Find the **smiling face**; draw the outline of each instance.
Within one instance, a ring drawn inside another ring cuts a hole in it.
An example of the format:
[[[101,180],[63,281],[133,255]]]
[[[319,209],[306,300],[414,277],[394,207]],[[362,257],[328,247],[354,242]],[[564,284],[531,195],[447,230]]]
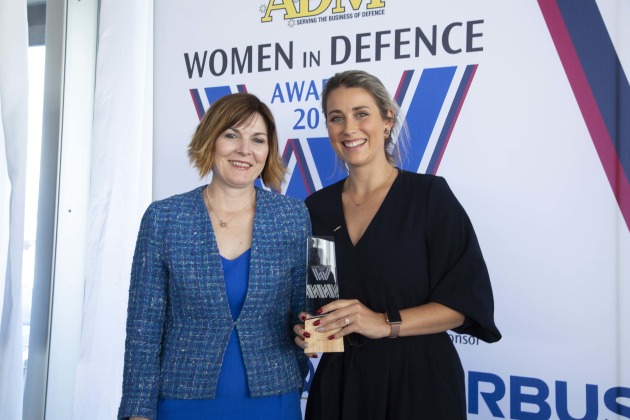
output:
[[[388,163],[385,151],[385,131],[391,131],[392,125],[392,120],[383,118],[374,98],[367,90],[357,87],[350,88],[342,86],[331,91],[326,102],[326,123],[331,144],[337,155],[347,163],[349,167],[358,167],[367,165]]]
[[[239,188],[251,186],[260,175],[264,167],[269,151],[268,131],[263,118],[257,113],[243,123],[237,126],[231,127],[220,133],[215,143],[215,148],[213,168],[213,182],[221,182],[227,186]]]

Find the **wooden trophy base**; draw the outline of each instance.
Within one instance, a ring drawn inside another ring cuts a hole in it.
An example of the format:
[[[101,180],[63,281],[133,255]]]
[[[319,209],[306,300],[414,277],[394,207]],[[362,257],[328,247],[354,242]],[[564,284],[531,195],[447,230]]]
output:
[[[308,343],[308,347],[303,351],[306,353],[337,352],[344,352],[344,343],[343,338],[337,338],[333,340],[329,340],[328,337],[342,330],[341,328],[334,330],[327,331],[322,333],[315,331],[317,327],[312,324],[320,318],[310,318],[305,321],[305,330],[310,333],[310,337],[304,339]]]

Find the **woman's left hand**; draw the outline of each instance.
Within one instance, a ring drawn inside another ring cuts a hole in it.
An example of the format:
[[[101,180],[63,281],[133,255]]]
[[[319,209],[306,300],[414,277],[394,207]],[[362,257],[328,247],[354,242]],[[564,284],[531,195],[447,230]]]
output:
[[[295,324],[293,330],[296,335],[294,339],[295,344],[301,348],[304,349],[308,348],[308,344],[305,340],[305,337],[310,337],[309,333],[305,331],[303,322],[302,324]],[[316,358],[318,357],[317,353],[311,353],[305,351],[306,356],[312,358]],[[301,312],[299,315],[300,320],[306,321],[307,315],[305,312]]]
[[[340,328],[342,329],[330,337],[330,339],[342,337],[352,333],[357,333],[372,339],[388,337],[390,333],[390,327],[387,322],[385,314],[373,311],[356,299],[350,300],[338,300],[330,303],[320,308],[318,312],[327,314],[318,319],[317,332],[323,332],[332,331]]]

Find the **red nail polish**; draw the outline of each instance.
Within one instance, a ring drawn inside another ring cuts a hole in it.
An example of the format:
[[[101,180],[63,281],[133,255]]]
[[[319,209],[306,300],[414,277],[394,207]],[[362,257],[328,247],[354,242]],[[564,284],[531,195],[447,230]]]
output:
[[[316,326],[320,325],[320,321],[319,319],[315,321],[314,321],[313,325]]]
[[[309,357],[313,358],[318,358],[318,355],[316,354],[314,354]]]
[[[301,319],[303,321],[307,320],[306,319],[306,316],[302,316]]]
[[[336,336],[332,335],[328,337],[329,340],[333,340],[335,337]]]
[[[320,307],[320,309],[317,309],[316,314],[318,314],[318,315],[323,313],[323,311]]]
[[[310,333],[305,331],[303,334],[304,337],[309,338],[311,336]]]

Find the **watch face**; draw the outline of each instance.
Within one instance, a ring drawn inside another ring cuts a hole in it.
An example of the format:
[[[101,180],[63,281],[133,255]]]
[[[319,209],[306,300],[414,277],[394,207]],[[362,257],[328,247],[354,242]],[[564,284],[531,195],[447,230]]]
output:
[[[388,310],[386,314],[388,323],[391,324],[398,324],[402,322],[401,318],[400,313],[398,310]]]

